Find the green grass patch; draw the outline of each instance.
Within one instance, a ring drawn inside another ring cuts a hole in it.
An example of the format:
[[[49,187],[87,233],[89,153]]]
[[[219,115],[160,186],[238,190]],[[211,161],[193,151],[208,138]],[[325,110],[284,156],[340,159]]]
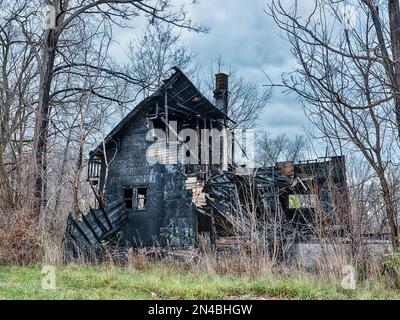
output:
[[[175,268],[159,266],[150,268],[146,270],[137,270],[133,268],[112,267],[80,266],[69,265],[56,267],[56,290],[46,290],[42,288],[43,273],[40,266],[20,267],[6,266],[0,267],[0,299],[226,299],[235,298],[248,299],[261,298],[304,299],[400,299],[400,290],[390,289],[381,284],[371,282],[359,283],[356,290],[345,290],[341,288],[340,283],[318,280],[308,275],[251,277],[216,276],[194,270],[190,271]]]

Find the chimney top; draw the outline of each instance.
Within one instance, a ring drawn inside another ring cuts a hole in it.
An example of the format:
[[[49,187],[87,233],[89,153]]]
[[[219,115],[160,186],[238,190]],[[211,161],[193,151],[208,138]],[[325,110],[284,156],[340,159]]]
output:
[[[224,73],[219,73],[215,75],[216,79],[216,85],[215,90],[218,91],[227,91],[228,89],[228,75]]]

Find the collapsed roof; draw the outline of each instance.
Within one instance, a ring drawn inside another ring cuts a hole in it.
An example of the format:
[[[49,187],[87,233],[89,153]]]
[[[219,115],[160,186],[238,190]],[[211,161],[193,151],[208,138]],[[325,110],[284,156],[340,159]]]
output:
[[[192,82],[179,68],[175,66],[171,69],[175,71],[168,79],[163,80],[163,84],[158,90],[148,97],[143,100],[118,123],[111,131],[104,140],[90,155],[93,155],[103,151],[103,142],[106,145],[122,132],[125,128],[133,123],[142,112],[150,111],[155,108],[158,108],[157,112],[165,112],[166,106],[170,115],[176,115],[187,118],[211,118],[215,120],[227,120],[235,122],[226,114],[207,99]]]

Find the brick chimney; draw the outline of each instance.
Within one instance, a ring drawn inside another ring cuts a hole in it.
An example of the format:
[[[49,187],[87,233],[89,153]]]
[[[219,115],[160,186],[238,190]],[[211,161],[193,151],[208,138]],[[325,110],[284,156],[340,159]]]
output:
[[[223,73],[219,73],[215,75],[216,79],[215,91],[214,92],[215,103],[217,107],[218,108],[226,114],[227,114],[228,110],[228,100],[229,96],[228,85],[228,75]]]

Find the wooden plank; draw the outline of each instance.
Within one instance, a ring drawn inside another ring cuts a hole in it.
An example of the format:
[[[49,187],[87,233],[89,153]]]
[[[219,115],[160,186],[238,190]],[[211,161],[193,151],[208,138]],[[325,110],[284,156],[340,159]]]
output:
[[[102,233],[106,233],[108,231],[107,229],[101,221],[99,217],[97,216],[96,211],[98,210],[94,210],[92,208],[89,214],[92,214],[96,221],[99,227],[101,228],[102,232]]]
[[[79,232],[88,243],[91,243],[90,239],[82,229],[78,222],[73,219],[72,219],[74,227],[79,231]]]
[[[85,216],[87,220],[89,224],[90,223],[93,230],[97,235],[99,238],[104,232],[100,227],[97,222],[95,216],[92,214],[88,214],[86,215]]]
[[[94,230],[91,224],[88,220],[86,216],[82,214],[82,221],[86,224],[87,228],[91,231],[97,241],[98,242],[100,243],[101,242],[99,237]]]

